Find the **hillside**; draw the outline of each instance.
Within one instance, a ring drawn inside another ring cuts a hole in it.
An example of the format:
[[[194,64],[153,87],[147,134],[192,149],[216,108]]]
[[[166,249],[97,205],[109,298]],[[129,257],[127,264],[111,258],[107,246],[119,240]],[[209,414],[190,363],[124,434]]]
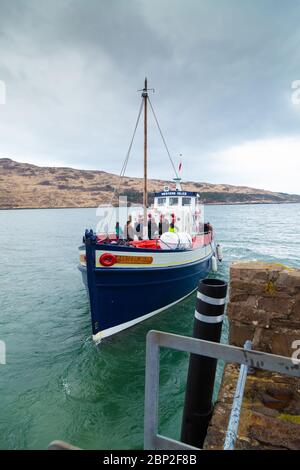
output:
[[[109,202],[113,191],[117,185],[119,179],[117,175],[112,174],[101,171],[92,171],[58,167],[41,167],[31,164],[19,163],[7,158],[1,158],[0,163],[0,208],[45,208],[78,207],[93,207]],[[300,202],[300,196],[273,192],[246,187],[221,184],[212,184],[200,182],[186,182],[182,185],[184,190],[197,191],[200,195],[204,203],[216,203],[220,204],[231,203],[271,203]],[[136,203],[141,201],[142,179],[124,177],[120,193],[127,195],[129,202]],[[163,186],[170,183],[160,180],[150,180],[148,187],[150,193],[161,190]]]

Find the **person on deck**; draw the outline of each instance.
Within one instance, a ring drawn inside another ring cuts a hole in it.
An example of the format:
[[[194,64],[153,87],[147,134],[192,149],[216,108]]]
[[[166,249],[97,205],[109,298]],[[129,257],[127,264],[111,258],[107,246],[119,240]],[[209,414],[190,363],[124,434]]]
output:
[[[208,221],[207,224],[208,232],[212,233],[213,231],[213,227],[212,226]]]
[[[143,219],[141,215],[140,216],[139,214],[138,219],[134,226],[134,234],[136,234],[139,240],[142,240],[143,238]]]
[[[151,240],[157,231],[158,229],[157,225],[155,221],[152,217],[152,214],[148,214],[148,239]]]
[[[159,232],[159,236],[161,236],[163,233],[168,232],[169,228],[169,223],[163,214],[161,214],[158,228]]]
[[[128,241],[133,241],[134,239],[134,231],[132,225],[132,218],[130,215],[129,218],[125,225],[124,230],[125,237],[127,240]]]
[[[161,236],[163,232],[163,216],[161,213],[159,219],[158,230],[159,236]]]
[[[212,225],[208,222],[204,223],[204,233],[208,233],[213,231],[213,229]]]
[[[117,242],[120,238],[120,226],[119,222],[116,222],[115,230],[116,236],[116,237]]]
[[[168,231],[172,233],[177,232],[177,228],[175,226],[173,222],[171,222],[169,228],[169,230]]]

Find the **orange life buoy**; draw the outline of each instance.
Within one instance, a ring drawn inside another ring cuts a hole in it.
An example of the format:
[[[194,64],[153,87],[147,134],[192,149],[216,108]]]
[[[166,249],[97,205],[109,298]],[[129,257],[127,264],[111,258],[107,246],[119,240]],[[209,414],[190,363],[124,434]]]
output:
[[[103,253],[99,258],[99,260],[100,264],[106,267],[114,265],[116,262],[117,261],[116,256],[110,253]]]

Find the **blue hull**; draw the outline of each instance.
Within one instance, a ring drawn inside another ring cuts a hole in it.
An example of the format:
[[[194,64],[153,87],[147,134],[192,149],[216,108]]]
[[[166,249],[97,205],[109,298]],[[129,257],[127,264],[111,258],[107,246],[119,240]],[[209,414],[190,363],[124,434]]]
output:
[[[88,289],[90,302],[93,336],[99,338],[114,334],[164,309],[185,297],[195,289],[200,279],[205,278],[211,269],[211,254],[205,258],[193,263],[173,267],[147,268],[96,268],[93,261],[96,248],[87,246],[87,268],[80,266],[84,282]]]

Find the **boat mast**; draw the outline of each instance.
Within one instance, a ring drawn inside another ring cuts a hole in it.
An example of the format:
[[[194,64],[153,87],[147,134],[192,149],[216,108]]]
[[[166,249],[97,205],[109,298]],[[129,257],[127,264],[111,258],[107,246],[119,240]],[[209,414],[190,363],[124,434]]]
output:
[[[148,200],[147,179],[147,103],[148,97],[147,78],[145,78],[144,86],[143,90],[142,95],[144,102],[144,183],[143,196],[144,218],[144,227],[148,226],[147,225],[147,212]]]

